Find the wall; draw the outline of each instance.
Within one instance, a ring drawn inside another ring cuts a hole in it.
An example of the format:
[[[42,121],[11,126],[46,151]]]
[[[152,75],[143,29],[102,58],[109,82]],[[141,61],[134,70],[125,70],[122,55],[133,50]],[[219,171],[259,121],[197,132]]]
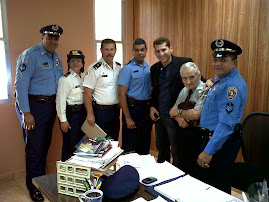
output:
[[[82,0],[78,1],[72,0],[48,0],[44,2],[32,0],[7,0],[8,26],[10,46],[11,67],[12,79],[12,86],[14,82],[16,67],[16,59],[25,49],[37,45],[41,39],[40,28],[46,25],[53,24],[58,24],[63,28],[64,32],[60,39],[60,43],[57,52],[62,59],[64,71],[67,71],[66,56],[72,48],[82,50],[85,56],[85,67],[94,62],[94,22],[93,15],[94,13],[93,0]],[[19,123],[14,107],[14,99],[12,103],[0,105],[0,136],[1,140],[0,147],[0,179],[10,177],[23,175],[25,171],[24,149],[25,145],[23,140]],[[124,17],[126,24],[124,27],[125,36],[125,40],[124,49],[125,47],[124,58],[125,63],[131,56],[131,49],[133,38],[133,0],[124,1],[125,11]],[[56,120],[53,131],[53,136],[51,146],[48,155],[47,164],[47,172],[55,172],[55,162],[61,158],[62,136],[59,127],[58,121]]]
[[[147,60],[150,64],[154,64],[157,60],[154,54],[152,43],[158,36],[167,36],[171,41],[174,55],[181,56],[192,57],[201,69],[202,75],[208,78],[214,78],[214,74],[211,66],[212,56],[212,51],[209,46],[213,40],[220,38],[228,39],[240,45],[243,50],[243,54],[239,56],[238,70],[246,81],[248,88],[248,98],[244,113],[244,116],[249,113],[255,111],[262,111],[269,112],[269,53],[269,1],[263,0],[198,0],[134,0],[134,38],[141,37],[145,39],[149,45]]]
[[[60,38],[60,43],[57,51],[62,59],[64,71],[67,71],[66,56],[71,49],[81,49],[85,55],[86,67],[94,61],[94,43],[93,20],[92,14],[93,12],[93,4],[92,0],[81,0],[77,3],[73,0],[48,0],[43,2],[32,0],[7,0],[8,27],[9,35],[11,64],[12,84],[14,84],[15,73],[16,69],[16,59],[25,49],[37,45],[40,41],[42,36],[39,32],[40,28],[46,25],[53,24],[59,24],[64,30],[63,34]],[[0,175],[21,171],[25,169],[24,156],[24,149],[25,145],[22,137],[19,122],[14,107],[14,99],[12,103],[0,105],[0,128],[1,132],[0,155]],[[53,133],[53,138],[48,157],[48,169],[55,166],[55,162],[60,159],[62,142],[61,131],[60,133],[58,121],[56,121]]]

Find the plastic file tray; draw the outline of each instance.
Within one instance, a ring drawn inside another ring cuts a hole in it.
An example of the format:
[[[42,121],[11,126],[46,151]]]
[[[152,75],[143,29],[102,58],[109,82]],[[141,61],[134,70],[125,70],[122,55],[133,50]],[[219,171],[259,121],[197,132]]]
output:
[[[65,173],[57,173],[57,183],[65,184],[69,186],[74,186],[82,188],[86,189],[85,188],[85,187],[83,183],[87,184],[86,183],[85,178],[75,176],[67,175],[63,174]]]
[[[77,176],[75,177],[85,178],[89,179],[91,175],[91,168],[89,167],[78,165],[66,162],[58,161],[57,162],[57,174],[61,173],[66,175]]]
[[[73,196],[78,197],[79,194],[86,191],[86,189],[84,185],[83,186],[83,181],[85,184],[85,178],[90,180],[91,172],[91,168],[89,167],[74,164],[66,162],[58,161],[57,162],[57,183],[58,193]]]
[[[58,183],[57,185],[58,191],[58,193],[67,195],[71,196],[78,197],[78,196],[80,193],[84,193],[86,190],[85,186],[84,188],[73,186],[71,186],[67,184]]]

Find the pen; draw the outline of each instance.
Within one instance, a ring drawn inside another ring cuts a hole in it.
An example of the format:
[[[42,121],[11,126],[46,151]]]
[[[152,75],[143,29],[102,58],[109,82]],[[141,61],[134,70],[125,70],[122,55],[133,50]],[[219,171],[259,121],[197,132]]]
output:
[[[84,182],[83,180],[82,182],[86,189],[87,191],[89,189],[85,183]]]
[[[90,184],[86,178],[85,179],[86,184],[89,188],[87,189],[91,189],[91,188]]]
[[[102,183],[101,181],[97,187],[97,189],[100,189]]]

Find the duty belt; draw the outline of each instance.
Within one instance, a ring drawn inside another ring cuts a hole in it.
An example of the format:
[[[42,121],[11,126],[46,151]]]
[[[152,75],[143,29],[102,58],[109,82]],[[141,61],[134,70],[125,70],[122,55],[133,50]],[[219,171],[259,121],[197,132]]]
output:
[[[93,106],[95,109],[102,110],[109,110],[118,108],[120,106],[118,104],[110,105],[100,105],[95,102],[93,102]]]
[[[208,142],[213,135],[214,131],[209,131],[209,130],[205,128],[201,128],[200,131],[200,133],[202,141],[207,142]],[[240,139],[241,131],[241,124],[239,123],[235,126],[234,131],[233,133],[229,135],[228,139],[240,140],[238,139]]]
[[[32,99],[37,101],[48,102],[50,100],[55,100],[56,98],[56,94],[50,96],[38,95],[34,95],[28,94],[29,99]]]
[[[72,112],[70,113],[75,112],[79,112],[83,110],[84,109],[85,109],[84,105],[82,104],[80,105],[76,105],[70,106],[72,105],[67,105],[67,111]]]
[[[137,100],[132,97],[128,97],[130,98],[127,98],[128,104],[129,106],[142,105],[144,106],[149,105],[149,100]]]

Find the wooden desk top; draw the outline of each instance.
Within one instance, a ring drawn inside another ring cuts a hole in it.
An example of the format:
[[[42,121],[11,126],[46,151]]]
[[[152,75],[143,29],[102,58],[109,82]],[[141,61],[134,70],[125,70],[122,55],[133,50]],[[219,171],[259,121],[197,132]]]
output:
[[[52,173],[54,174],[50,174],[37,177],[32,180],[35,185],[49,201],[56,202],[58,201],[63,202],[79,201],[78,198],[66,195],[60,194],[58,194],[57,187],[57,173]],[[117,202],[122,201],[122,202],[126,202],[134,200],[137,198],[142,197],[147,200],[151,200],[156,198],[144,190],[147,189],[145,188],[147,187],[141,184],[139,186],[139,190],[134,194],[123,200],[117,200]],[[104,199],[103,198],[103,202],[109,201]]]

